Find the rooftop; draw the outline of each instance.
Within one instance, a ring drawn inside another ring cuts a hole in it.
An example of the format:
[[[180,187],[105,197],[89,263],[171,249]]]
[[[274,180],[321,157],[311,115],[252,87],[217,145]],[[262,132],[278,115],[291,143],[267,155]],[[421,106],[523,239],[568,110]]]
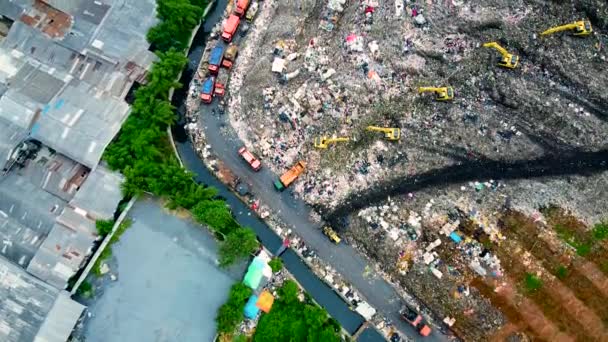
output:
[[[25,341],[54,342],[65,341],[71,332],[84,307],[70,299],[68,294],[50,286],[30,275],[4,258],[0,255],[0,341],[7,342],[21,342]]]
[[[101,96],[85,83],[74,80],[57,95],[54,100],[43,108],[39,119],[32,128],[32,137],[90,168],[94,168],[100,160],[104,150],[118,132],[130,109],[125,101]]]
[[[118,173],[110,171],[103,167],[97,167],[88,177],[88,179],[70,202],[70,205],[86,212],[88,216],[97,219],[104,219],[111,218],[116,210],[117,205],[122,198],[121,186],[124,181],[124,177]]]
[[[0,174],[5,165],[4,163],[8,160],[14,149],[24,140],[28,133],[22,128],[7,121],[3,119],[0,119],[0,132],[3,132],[0,136]]]

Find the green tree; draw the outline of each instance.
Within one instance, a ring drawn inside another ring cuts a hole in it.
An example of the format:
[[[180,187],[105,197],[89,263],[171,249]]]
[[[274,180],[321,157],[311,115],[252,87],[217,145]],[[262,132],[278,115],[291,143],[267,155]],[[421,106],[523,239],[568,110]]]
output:
[[[295,282],[288,279],[278,291],[279,295],[271,311],[267,314],[263,314],[258,323],[253,339],[254,342],[279,341],[323,341],[336,342],[340,341],[340,327],[334,320],[330,319],[326,311],[314,304],[308,304],[297,300],[299,289]]]
[[[282,301],[286,303],[292,303],[296,301],[298,301],[299,287],[298,286],[295,282],[291,280],[287,280],[280,289],[279,291],[279,295]]]
[[[221,244],[219,252],[219,261],[221,266],[225,267],[233,263],[238,259],[246,257],[255,251],[256,251],[259,246],[255,233],[251,229],[239,227],[227,234],[226,239]]]
[[[269,265],[274,273],[279,272],[282,268],[283,266],[281,258],[275,257],[270,260]]]
[[[192,211],[195,218],[198,222],[206,224],[213,229],[225,234],[228,233],[229,229],[237,225],[224,201],[220,200],[205,200],[207,201],[202,201],[195,205]]]
[[[243,319],[243,312],[245,304],[252,293],[251,289],[239,282],[233,285],[231,288],[227,302],[219,308],[216,318],[216,327],[219,332],[230,333],[234,331],[236,327]]]
[[[96,227],[97,231],[100,236],[104,236],[110,233],[112,230],[114,224],[114,220],[97,220],[96,223]]]

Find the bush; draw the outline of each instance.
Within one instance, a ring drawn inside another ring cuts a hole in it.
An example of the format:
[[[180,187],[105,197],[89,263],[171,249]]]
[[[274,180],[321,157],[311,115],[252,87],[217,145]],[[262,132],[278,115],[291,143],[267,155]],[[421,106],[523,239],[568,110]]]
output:
[[[529,293],[535,292],[541,288],[543,284],[542,280],[538,277],[535,275],[530,273],[526,273],[524,280],[524,286],[526,291],[531,292]]]
[[[257,250],[259,246],[256,235],[251,229],[240,227],[226,235],[226,239],[221,243],[219,253],[219,261],[221,266],[224,267],[234,263],[238,259],[247,257]]]
[[[596,240],[604,240],[608,238],[608,222],[603,222],[595,225],[592,231],[593,238]]]
[[[299,288],[295,282],[288,279],[279,290],[279,296],[276,300],[271,311],[261,316],[252,341],[283,341],[287,340],[294,341],[340,341],[340,328],[335,321],[330,318],[325,310],[316,305],[298,301]]]
[[[219,308],[216,318],[216,324],[218,332],[223,333],[232,333],[240,322],[243,321],[243,312],[246,302],[253,292],[250,288],[239,282],[233,285],[231,288],[227,302]]]
[[[85,281],[83,281],[80,285],[76,293],[84,298],[89,298],[93,297],[95,292],[93,287],[89,282]]]
[[[274,259],[273,257],[269,263],[269,265],[274,273],[279,272],[282,268],[283,266],[282,261],[280,258],[276,257]]]
[[[104,236],[110,233],[112,230],[114,224],[114,220],[97,220],[96,223],[96,227],[97,231],[100,236]]]
[[[556,277],[561,280],[565,279],[568,276],[569,272],[567,268],[565,266],[561,265],[557,268],[556,273]]]

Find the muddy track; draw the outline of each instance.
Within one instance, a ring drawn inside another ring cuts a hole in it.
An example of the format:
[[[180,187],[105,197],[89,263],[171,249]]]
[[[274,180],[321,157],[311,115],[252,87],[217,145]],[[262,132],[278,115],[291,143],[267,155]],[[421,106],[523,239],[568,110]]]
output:
[[[514,162],[484,159],[466,162],[424,172],[415,176],[405,176],[383,181],[365,193],[355,193],[348,196],[345,201],[331,212],[321,207],[317,207],[327,221],[340,228],[344,227],[344,218],[350,213],[385,200],[388,196],[392,197],[436,186],[444,186],[472,181],[488,179],[505,180],[523,179],[572,175],[588,175],[608,170],[608,148],[596,152],[576,151],[546,156],[537,159],[514,161]]]

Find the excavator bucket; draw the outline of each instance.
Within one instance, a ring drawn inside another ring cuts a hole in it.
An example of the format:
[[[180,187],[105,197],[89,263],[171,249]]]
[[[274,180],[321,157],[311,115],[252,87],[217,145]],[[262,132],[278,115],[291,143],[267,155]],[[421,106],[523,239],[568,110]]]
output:
[[[326,149],[328,148],[328,145],[326,143],[326,138],[324,137],[316,137],[314,140],[314,146],[315,148]]]

